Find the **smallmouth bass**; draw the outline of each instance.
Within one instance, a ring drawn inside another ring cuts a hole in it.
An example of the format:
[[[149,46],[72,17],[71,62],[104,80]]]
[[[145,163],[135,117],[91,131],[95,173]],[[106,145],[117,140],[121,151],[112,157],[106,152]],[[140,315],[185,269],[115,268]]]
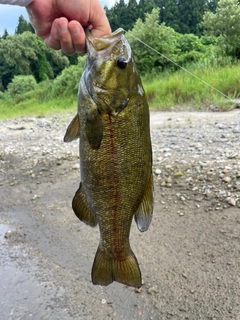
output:
[[[147,230],[152,220],[153,199],[152,155],[149,122],[149,109],[144,90],[132,54],[131,48],[125,37],[123,29],[119,29],[109,35],[99,38],[93,38],[89,30],[86,31],[87,58],[84,71],[80,81],[78,99],[78,113],[70,124],[64,138],[65,143],[80,137],[79,145],[81,181],[80,186],[73,199],[72,206],[77,217],[82,221],[91,226],[99,225],[100,231],[100,241],[92,268],[92,283],[105,286],[115,281],[131,286],[140,288],[142,282],[140,269],[136,258],[130,246],[129,239],[131,223],[134,216],[138,229],[143,232]]]

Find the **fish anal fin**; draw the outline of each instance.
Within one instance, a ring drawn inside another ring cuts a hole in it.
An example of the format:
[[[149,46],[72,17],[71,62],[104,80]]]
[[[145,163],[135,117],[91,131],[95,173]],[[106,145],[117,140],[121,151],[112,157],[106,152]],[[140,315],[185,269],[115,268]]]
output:
[[[142,283],[141,276],[141,272],[136,258],[134,254],[131,250],[127,253],[125,257],[120,260],[114,259],[100,246],[97,251],[93,265],[92,270],[92,281],[94,285],[99,285],[106,286],[115,281],[126,285],[135,287],[140,288]]]
[[[80,122],[79,117],[80,116],[76,115],[71,122],[68,127],[64,137],[64,142],[70,142],[79,138],[80,136]]]
[[[153,178],[152,173],[151,173],[148,180],[142,200],[136,212],[135,213],[135,219],[138,229],[142,232],[146,231],[148,228],[151,222],[153,213]]]
[[[82,188],[82,184],[80,184],[80,186],[75,195],[72,202],[72,207],[75,214],[79,219],[88,225],[95,227],[97,224],[97,219],[95,215],[91,210],[87,202],[86,197],[84,193]]]

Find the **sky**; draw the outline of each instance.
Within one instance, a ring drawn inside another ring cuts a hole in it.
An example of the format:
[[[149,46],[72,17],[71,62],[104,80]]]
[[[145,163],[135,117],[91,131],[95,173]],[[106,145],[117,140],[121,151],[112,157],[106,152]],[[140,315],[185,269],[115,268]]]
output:
[[[20,15],[23,15],[26,20],[28,20],[28,16],[26,12],[25,8],[17,6],[3,5],[1,3],[0,8],[0,34],[1,36],[6,28],[9,34],[14,34],[16,28],[18,23],[18,19]],[[116,0],[100,0],[103,6],[105,5],[109,8],[115,4]]]

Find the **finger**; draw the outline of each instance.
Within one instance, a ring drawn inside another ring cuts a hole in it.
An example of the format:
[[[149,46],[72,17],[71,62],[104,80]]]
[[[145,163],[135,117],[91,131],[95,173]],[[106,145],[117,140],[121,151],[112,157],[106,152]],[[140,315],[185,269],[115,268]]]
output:
[[[101,1],[94,1],[91,9],[90,23],[93,27],[91,30],[91,32],[92,36],[96,38],[101,37],[107,35],[111,33],[111,28],[108,20],[100,2]]]
[[[52,25],[52,27],[50,33],[44,40],[45,44],[49,47],[53,49],[57,50],[61,49],[61,45],[58,34],[58,24],[57,20],[59,19],[55,19]]]
[[[85,33],[82,27],[79,22],[72,20],[74,21],[69,22],[68,27],[72,40],[72,42],[76,52],[81,53],[85,53],[86,51],[85,40],[86,42]]]
[[[67,55],[71,55],[74,54],[75,50],[75,49],[72,42],[72,38],[68,28],[68,20],[65,18],[59,18],[57,22],[58,34],[58,35],[60,42],[62,51]]]

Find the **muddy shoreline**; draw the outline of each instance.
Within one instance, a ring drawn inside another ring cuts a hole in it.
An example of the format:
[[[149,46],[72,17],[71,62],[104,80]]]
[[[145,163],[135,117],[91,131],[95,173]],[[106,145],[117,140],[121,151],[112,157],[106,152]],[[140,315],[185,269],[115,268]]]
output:
[[[240,127],[240,110],[224,113],[167,112],[151,114],[151,128],[154,162],[155,199],[154,218],[147,233],[140,233],[133,221],[130,242],[139,262],[144,283],[140,294],[131,288],[115,283],[105,288],[92,285],[90,273],[99,238],[98,228],[91,228],[78,221],[71,210],[71,200],[80,182],[78,148],[78,141],[67,145],[62,142],[66,127],[73,115],[67,114],[44,118],[21,118],[1,122],[0,131],[0,274],[1,281],[0,304],[2,319],[35,319],[72,319],[84,320],[99,319],[158,319],[162,320],[197,319],[236,320],[240,319]]]

